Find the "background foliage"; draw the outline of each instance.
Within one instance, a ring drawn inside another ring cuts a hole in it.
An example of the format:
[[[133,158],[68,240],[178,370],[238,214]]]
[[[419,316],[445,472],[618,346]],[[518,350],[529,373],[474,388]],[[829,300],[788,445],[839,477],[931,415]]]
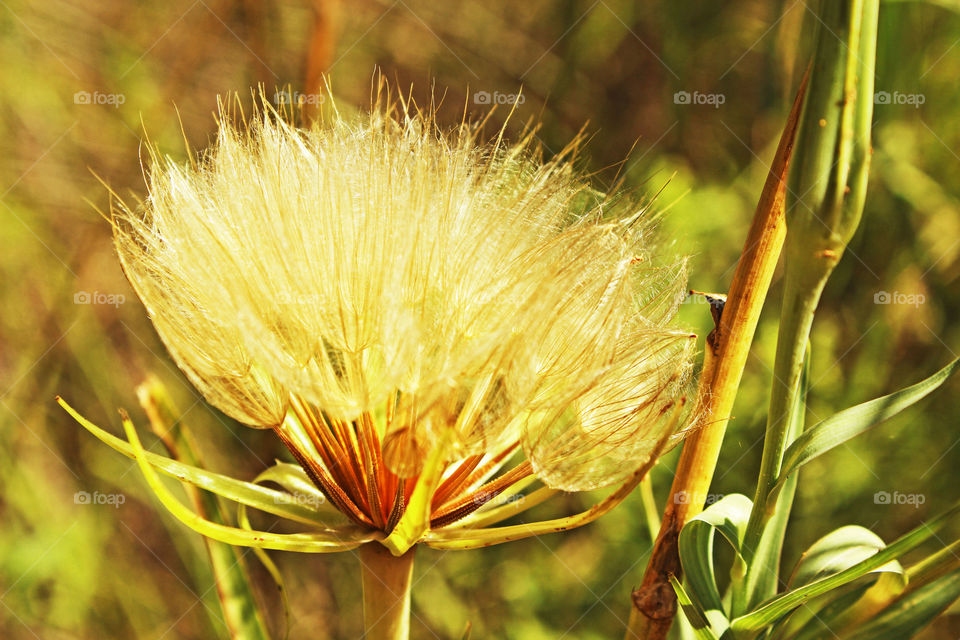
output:
[[[88,436],[52,403],[58,392],[98,423],[119,426],[115,408],[125,407],[145,426],[133,389],[151,371],[165,380],[198,436],[210,468],[250,479],[284,453],[272,435],[240,427],[203,405],[166,355],[112,253],[109,224],[96,212],[110,203],[94,173],[124,196],[144,192],[138,152],[145,132],[164,150],[183,158],[183,132],[196,148],[209,140],[217,95],[261,84],[304,91],[309,60],[329,69],[343,104],[367,105],[375,65],[426,104],[434,83],[442,121],[454,124],[464,112],[483,114],[475,92],[524,96],[507,129],[515,133],[528,118],[543,119],[539,135],[547,151],[561,149],[586,122],[591,138],[580,161],[608,185],[621,165],[626,187],[656,198],[665,232],[692,256],[691,287],[725,291],[801,70],[795,52],[806,51],[805,2],[738,0],[726,3],[607,0],[448,2],[361,0],[350,2],[183,0],[155,3],[2,0],[0,4],[0,580],[0,638],[209,638],[224,632],[201,541],[155,505],[130,462]],[[814,328],[810,419],[902,387],[941,367],[960,346],[960,183],[955,178],[960,167],[960,16],[953,1],[886,3],[881,8],[877,88],[892,98],[875,106],[874,163],[864,222],[828,287]],[[420,552],[414,592],[414,638],[456,638],[470,620],[477,638],[618,638],[626,620],[629,591],[640,579],[650,542],[636,495],[609,516],[584,530],[467,553]],[[836,526],[858,521],[889,540],[957,500],[959,384],[956,380],[912,411],[805,468],[783,563],[792,567],[799,551]],[[351,554],[317,557],[274,554],[287,580],[294,614],[291,638],[358,638],[360,579]],[[752,493],[760,452],[780,297],[775,281],[728,433],[713,491]],[[710,327],[708,307],[693,300],[682,309],[685,320],[704,336]],[[960,619],[948,614],[922,637],[956,638]],[[265,601],[280,605],[266,572],[251,561]],[[652,476],[660,500],[669,484],[673,455]],[[722,96],[722,104],[684,104],[676,92]],[[312,30],[315,12],[334,15],[330,29]],[[500,123],[510,109],[504,104],[492,118]],[[584,498],[570,496],[566,506],[573,510]]]

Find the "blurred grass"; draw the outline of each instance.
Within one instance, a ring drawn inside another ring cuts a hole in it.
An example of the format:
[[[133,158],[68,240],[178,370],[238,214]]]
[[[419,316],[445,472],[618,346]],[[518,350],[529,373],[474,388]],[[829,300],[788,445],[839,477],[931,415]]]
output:
[[[108,224],[95,212],[110,205],[93,171],[124,196],[144,192],[139,157],[144,130],[164,150],[183,158],[181,126],[195,148],[211,136],[216,95],[261,84],[302,89],[313,9],[311,3],[207,0],[146,3],[3,0],[0,11],[0,638],[212,638],[224,633],[202,542],[154,506],[132,464],[83,434],[51,401],[59,392],[99,424],[118,426],[115,408],[126,407],[144,428],[133,388],[151,371],[162,377],[191,421],[210,468],[250,479],[283,451],[271,435],[239,427],[202,404],[166,355],[114,258]],[[335,92],[345,104],[366,105],[375,65],[426,104],[435,82],[441,121],[458,122],[464,106],[480,115],[473,92],[525,95],[507,129],[516,133],[527,118],[543,119],[539,134],[547,150],[560,150],[587,120],[591,139],[581,161],[609,185],[623,157],[626,186],[651,195],[663,187],[656,206],[670,207],[661,224],[692,257],[691,286],[705,291],[726,289],[797,78],[795,49],[803,46],[803,3],[736,0],[722,4],[572,0],[488,3],[361,0],[342,4],[331,70]],[[874,165],[864,222],[828,288],[815,325],[810,413],[819,416],[921,379],[960,349],[960,180],[960,55],[960,17],[948,3],[890,2],[882,6],[877,90],[924,96],[923,105],[877,104]],[[458,637],[469,619],[476,638],[616,638],[626,619],[629,590],[639,581],[649,544],[637,494],[611,515],[583,530],[469,553],[420,552],[414,594],[413,637]],[[842,524],[860,522],[888,540],[957,499],[959,384],[954,381],[921,406],[805,469],[790,531],[787,564],[822,533]],[[359,580],[350,553],[318,558],[276,554],[293,602],[293,638],[358,638]],[[776,281],[728,433],[714,492],[751,491],[758,466],[780,295]],[[723,94],[722,106],[674,104],[677,91]],[[876,491],[925,495],[921,506],[874,504]],[[683,317],[704,336],[711,325],[706,305],[688,304]],[[957,638],[960,619],[948,615],[924,634],[929,638]],[[926,296],[922,305],[874,304],[878,292]],[[77,491],[123,496],[123,505],[76,504]],[[80,91],[124,97],[121,105],[76,103]],[[77,293],[125,296],[123,304],[75,304]],[[268,574],[250,562],[264,598],[278,604]],[[653,474],[660,500],[669,483],[672,457]],[[584,498],[570,496],[563,507],[574,509]]]

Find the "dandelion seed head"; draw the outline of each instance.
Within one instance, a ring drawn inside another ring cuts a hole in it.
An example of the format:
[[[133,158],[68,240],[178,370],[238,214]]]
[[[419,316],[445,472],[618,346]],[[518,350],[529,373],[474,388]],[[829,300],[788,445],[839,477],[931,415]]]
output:
[[[430,115],[381,103],[367,117],[335,117],[308,129],[296,128],[264,106],[241,128],[222,118],[214,145],[194,163],[182,164],[155,154],[148,172],[148,196],[140,207],[119,207],[115,223],[117,247],[127,274],[175,362],[209,402],[237,420],[254,427],[274,428],[283,422],[293,397],[335,421],[372,420],[390,471],[404,477],[415,474],[431,445],[452,428],[450,460],[497,453],[519,443],[536,474],[549,486],[569,490],[590,489],[623,480],[649,458],[669,425],[664,415],[689,385],[693,340],[675,326],[674,314],[685,289],[684,262],[662,254],[636,203],[598,195],[565,153],[545,162],[531,134],[515,144],[482,141],[479,127],[468,123],[443,132]]]

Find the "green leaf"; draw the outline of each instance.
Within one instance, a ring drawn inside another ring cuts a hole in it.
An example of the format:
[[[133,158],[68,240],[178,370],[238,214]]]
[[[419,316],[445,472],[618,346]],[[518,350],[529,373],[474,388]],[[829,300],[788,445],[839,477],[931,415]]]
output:
[[[847,636],[849,632],[860,628],[868,621],[874,618],[882,610],[898,598],[907,590],[907,579],[905,574],[887,572],[880,574],[855,602],[841,609],[829,612],[831,617],[827,618],[828,627],[837,631],[840,635]],[[811,636],[809,640],[814,640],[816,636]]]
[[[742,565],[741,545],[753,502],[741,494],[733,494],[724,497],[690,520],[681,531],[678,542],[678,549],[685,577],[693,598],[704,612],[724,612],[723,603],[716,580],[713,552],[715,534],[718,530],[736,552],[735,566]],[[721,635],[726,629],[714,627],[714,632]]]
[[[915,635],[960,597],[960,568],[900,598],[863,626],[850,638],[853,640],[901,640]]]
[[[809,584],[825,577],[839,573],[874,555],[886,547],[884,541],[873,532],[861,526],[852,525],[839,528],[820,538],[803,553],[789,581],[789,586],[795,588]],[[876,570],[903,574],[903,569],[899,562],[892,561]]]
[[[802,607],[795,610],[775,627],[771,637],[777,640],[820,640],[837,636],[835,620],[851,607],[855,605],[870,587],[869,583],[854,583],[834,590],[812,600]]]
[[[677,596],[677,600],[688,621],[694,632],[696,638],[700,640],[719,640],[720,636],[715,633],[712,629],[706,613],[687,593],[681,583],[677,580],[675,576],[671,575],[670,581]]]
[[[928,378],[902,390],[844,410],[820,422],[803,433],[786,451],[780,473],[774,489],[770,496],[770,500],[775,499],[783,485],[792,473],[811,460],[857,436],[914,404],[942,385],[960,366],[960,357]]]
[[[777,622],[786,614],[816,597],[855,580],[886,565],[929,539],[960,509],[960,502],[933,520],[904,535],[881,551],[836,574],[815,581],[790,591],[772,599],[755,610],[732,621],[731,628],[736,631],[753,631],[762,629]]]
[[[781,623],[774,637],[779,639],[816,640],[849,626],[852,620],[870,616],[869,612],[882,608],[884,600],[901,593],[906,583],[905,573],[899,562],[893,561],[874,571],[884,575],[879,579],[840,587],[814,599],[795,611]],[[801,557],[789,581],[790,586],[796,588],[845,570],[874,555],[886,546],[882,539],[871,531],[860,526],[846,526],[831,532],[814,543]]]
[[[907,573],[911,586],[918,587],[934,579],[938,578],[954,568],[960,566],[960,540],[954,540],[953,542],[909,567]]]
[[[672,640],[696,640],[697,636],[697,632],[693,628],[685,614],[675,617],[674,624],[671,629]]]

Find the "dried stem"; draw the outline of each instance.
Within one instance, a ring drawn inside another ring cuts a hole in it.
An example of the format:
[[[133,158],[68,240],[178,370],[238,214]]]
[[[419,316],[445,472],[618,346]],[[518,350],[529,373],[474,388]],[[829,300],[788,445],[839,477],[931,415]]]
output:
[[[665,639],[677,609],[675,594],[669,582],[670,575],[678,576],[681,570],[677,546],[678,535],[683,525],[701,511],[712,480],[722,441],[763,303],[782,249],[786,232],[784,212],[786,176],[806,85],[805,75],[788,119],[761,195],[747,239],[733,279],[725,307],[710,338],[698,389],[698,415],[704,425],[686,440],[676,472],[659,533],[642,584],[632,595],[633,604],[626,639]]]

